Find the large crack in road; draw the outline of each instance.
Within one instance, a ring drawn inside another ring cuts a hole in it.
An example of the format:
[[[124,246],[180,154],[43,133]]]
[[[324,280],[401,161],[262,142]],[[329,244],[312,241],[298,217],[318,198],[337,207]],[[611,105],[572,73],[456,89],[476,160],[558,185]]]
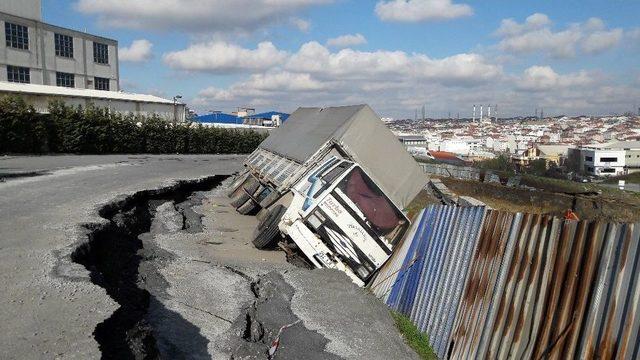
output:
[[[152,328],[145,318],[152,300],[156,306],[163,306],[153,298],[149,292],[139,286],[139,267],[143,258],[140,252],[144,245],[139,236],[149,231],[156,208],[163,203],[170,201],[176,204],[182,204],[193,192],[213,189],[225,178],[221,176],[213,176],[199,180],[179,182],[175,185],[156,190],[145,190],[106,205],[99,210],[99,215],[109,221],[103,225],[85,225],[89,230],[88,241],[77,247],[71,256],[71,260],[85,266],[90,272],[90,277],[92,282],[106,289],[108,295],[116,301],[120,306],[109,318],[95,327],[94,336],[99,345],[103,358],[119,358],[153,359],[160,356]],[[194,229],[194,217],[188,214],[183,222],[183,229]],[[197,329],[193,329],[193,334],[198,334]]]
[[[176,255],[161,248],[155,241],[155,236],[160,233],[182,232],[195,235],[203,230],[202,215],[192,209],[206,200],[203,192],[217,187],[225,177],[215,176],[193,181],[183,181],[166,188],[142,191],[108,204],[99,210],[99,215],[109,221],[105,223],[84,225],[88,230],[87,241],[78,246],[71,255],[71,260],[89,269],[91,282],[104,288],[109,296],[119,304],[119,308],[108,318],[96,326],[93,334],[105,359],[207,358],[211,357],[209,346],[210,339],[203,335],[202,330],[166,305],[176,303],[228,323],[230,336],[224,348],[230,359],[269,359],[268,351],[283,325],[293,324],[287,331],[287,345],[279,348],[278,359],[298,358],[301,348],[313,359],[339,359],[334,355],[324,351],[328,341],[323,335],[307,329],[291,309],[291,302],[295,292],[292,286],[286,283],[281,273],[274,271],[252,276],[233,266],[205,262],[209,266],[243,278],[253,298],[237,317],[228,319],[209,310],[198,308],[173,297],[166,292],[170,285],[161,273],[161,269],[177,259]]]

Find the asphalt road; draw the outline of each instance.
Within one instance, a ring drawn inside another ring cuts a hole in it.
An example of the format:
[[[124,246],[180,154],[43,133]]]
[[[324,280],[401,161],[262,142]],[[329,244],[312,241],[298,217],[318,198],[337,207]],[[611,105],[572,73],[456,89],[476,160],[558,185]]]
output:
[[[190,218],[177,212],[181,207],[168,200],[157,206],[149,231],[139,237],[145,246],[140,251],[136,286],[151,295],[144,321],[151,328],[160,356],[166,358],[265,359],[265,353],[281,326],[291,324],[282,334],[276,359],[329,359],[342,358],[365,359],[416,358],[396,330],[385,306],[366,291],[355,286],[341,273],[297,268],[287,262],[282,251],[258,251],[249,242],[256,223],[255,217],[238,215],[228,204],[228,199],[223,194],[230,179],[215,189],[198,193],[197,201],[188,202]],[[93,333],[97,326],[122,309],[104,288],[93,283],[86,268],[71,261],[69,256],[79,245],[87,242],[88,230],[80,225],[90,223],[103,224],[107,221],[96,214],[106,204],[143,190],[165,187],[180,179],[195,179],[213,175],[230,175],[241,168],[241,156],[54,156],[50,157],[0,157],[0,178],[6,177],[0,184],[0,275],[3,286],[0,301],[0,358],[14,359],[65,358],[98,358],[103,354]],[[190,221],[196,225],[184,227]]]

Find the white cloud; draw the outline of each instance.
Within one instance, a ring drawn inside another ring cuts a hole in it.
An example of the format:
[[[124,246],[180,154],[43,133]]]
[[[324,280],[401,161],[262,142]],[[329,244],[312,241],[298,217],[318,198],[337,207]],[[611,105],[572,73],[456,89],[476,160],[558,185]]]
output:
[[[317,42],[310,42],[303,45],[298,52],[292,55],[285,66],[289,71],[310,73],[320,78],[362,79],[404,81],[429,80],[452,84],[464,85],[483,82],[490,78],[500,76],[502,71],[500,67],[489,63],[482,56],[475,54],[460,54],[440,59],[433,59],[423,54],[410,54],[400,51],[377,51],[369,52],[346,49],[333,53]]]
[[[368,43],[366,39],[360,32],[355,34],[348,34],[329,39],[327,41],[327,45],[333,47],[342,48],[354,46]]]
[[[145,39],[141,39],[137,40],[134,40],[129,47],[123,47],[118,49],[118,54],[119,60],[123,61],[134,62],[143,62],[147,61],[153,57],[152,50],[153,44],[149,41]]]
[[[551,22],[547,15],[539,13],[535,13],[526,18],[525,22],[522,24],[517,23],[514,19],[506,19],[502,20],[500,27],[496,32],[498,35],[505,36],[511,36],[518,35],[526,31],[531,31],[539,29],[551,24]]]
[[[224,89],[213,87],[202,90],[194,100],[194,104],[201,106],[232,107],[240,103],[261,104],[282,109],[304,105],[362,103],[399,105],[411,100],[422,101],[437,94],[447,93],[447,101],[489,83],[493,80],[499,81],[503,78],[502,69],[476,54],[461,54],[439,59],[431,58],[423,54],[410,54],[400,51],[357,51],[349,48],[334,52],[316,42],[305,43],[297,52],[288,55],[284,61],[263,72],[250,75],[247,79],[239,81]],[[453,93],[438,91],[438,89],[457,89]],[[435,91],[426,96],[422,91]]]
[[[311,26],[310,22],[306,20],[298,18],[292,18],[291,21],[296,28],[303,32],[308,32]]]
[[[585,71],[581,71],[576,73],[561,75],[556,72],[549,66],[532,66],[525,70],[523,76],[519,79],[517,81],[516,87],[521,90],[532,91],[546,91],[565,88],[587,86],[592,84],[595,82],[592,76]]]
[[[462,117],[471,115],[471,103],[498,103],[503,115],[520,114],[533,111],[532,107],[543,107],[548,114],[572,114],[626,111],[640,95],[640,88],[618,84],[596,72],[582,70],[562,74],[548,66],[531,66],[519,75],[504,75],[500,67],[475,54],[460,54],[440,59],[432,59],[423,54],[410,54],[384,51],[364,52],[347,49],[333,52],[314,41],[304,45],[281,64],[261,73],[253,74],[225,88],[214,87],[203,89],[192,102],[202,108],[233,108],[239,104],[247,104],[264,108],[291,111],[300,106],[324,106],[359,103],[369,103],[383,116],[412,117],[415,109],[427,104],[429,116],[447,116],[448,111],[454,114],[459,111]]]
[[[495,34],[501,38],[498,47],[504,51],[516,54],[540,53],[557,58],[568,58],[576,56],[579,50],[586,54],[597,54],[616,47],[620,42],[623,36],[623,30],[618,28],[607,30],[606,26],[600,18],[591,18],[583,23],[570,24],[565,30],[553,31],[551,21],[546,14],[537,13],[528,17],[523,23],[519,23],[512,19],[504,19]]]
[[[628,30],[626,35],[629,36],[627,37],[633,41],[635,41],[640,42],[640,28],[634,28],[630,30]]]
[[[219,41],[214,42],[194,44],[183,50],[168,53],[163,56],[163,61],[169,66],[175,69],[191,71],[199,71],[217,73],[248,72],[257,72],[266,70],[283,62],[287,56],[286,52],[278,50],[271,42],[263,42],[259,43],[256,49],[246,49],[230,43]]]
[[[263,26],[275,23],[280,23],[300,11],[311,6],[329,3],[333,0],[178,0],[77,0],[75,5],[76,9],[85,14],[97,15],[101,23],[106,26],[139,29],[151,29],[172,31],[176,29],[199,33],[206,32],[227,32],[240,31],[251,32]]]
[[[590,54],[594,54],[601,53],[614,47],[619,44],[623,36],[623,29],[614,29],[609,31],[597,31],[590,34],[585,37],[582,43],[582,50],[586,53]]]
[[[375,7],[375,11],[378,17],[384,21],[409,22],[415,22],[435,20],[445,20],[469,16],[473,15],[473,10],[469,5],[463,4],[455,4],[450,0],[391,0],[389,1],[379,1]]]

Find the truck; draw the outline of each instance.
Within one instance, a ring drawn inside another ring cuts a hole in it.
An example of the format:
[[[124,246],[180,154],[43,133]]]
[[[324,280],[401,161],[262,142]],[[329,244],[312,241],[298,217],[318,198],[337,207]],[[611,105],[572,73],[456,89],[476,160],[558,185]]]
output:
[[[260,223],[254,232],[253,244],[259,248],[280,246],[303,254],[308,263],[318,268],[333,268],[343,271],[356,283],[362,286],[367,283],[388,259],[411,223],[402,211],[429,181],[416,162],[368,105],[322,108],[298,108],[282,126],[274,130],[244,162],[245,171],[239,175],[230,187],[231,204],[242,214],[257,214]]]

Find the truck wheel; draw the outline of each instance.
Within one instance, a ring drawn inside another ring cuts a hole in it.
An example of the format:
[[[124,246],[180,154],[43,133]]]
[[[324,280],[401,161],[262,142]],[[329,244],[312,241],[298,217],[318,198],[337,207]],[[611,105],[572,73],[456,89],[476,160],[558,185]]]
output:
[[[238,208],[244,204],[249,200],[251,200],[250,196],[241,187],[238,192],[232,199],[230,203],[230,205],[234,207],[234,208]]]
[[[237,208],[237,210],[240,214],[244,215],[248,215],[252,213],[256,210],[257,210],[258,206],[252,199],[248,199],[244,204]]]
[[[261,186],[259,182],[253,177],[249,177],[238,190],[236,195],[232,198],[231,205],[237,208],[241,206],[247,202],[247,200],[251,198]]]
[[[264,208],[260,208],[262,209],[256,214],[256,218],[258,221],[258,223],[261,223],[268,217],[269,213],[269,209]]]
[[[247,193],[251,195],[252,196],[254,196],[256,192],[259,188],[260,184],[254,177],[250,177],[243,185],[243,186]]]
[[[279,230],[278,225],[287,208],[282,205],[278,205],[271,209],[270,209],[268,214],[264,220],[258,226],[254,231],[254,238],[252,242],[256,248],[263,249],[271,245],[277,237]]]
[[[240,174],[239,174],[235,180],[233,181],[228,190],[227,195],[229,197],[233,197],[233,196],[240,187],[246,180],[248,176],[248,172],[244,172]]]

